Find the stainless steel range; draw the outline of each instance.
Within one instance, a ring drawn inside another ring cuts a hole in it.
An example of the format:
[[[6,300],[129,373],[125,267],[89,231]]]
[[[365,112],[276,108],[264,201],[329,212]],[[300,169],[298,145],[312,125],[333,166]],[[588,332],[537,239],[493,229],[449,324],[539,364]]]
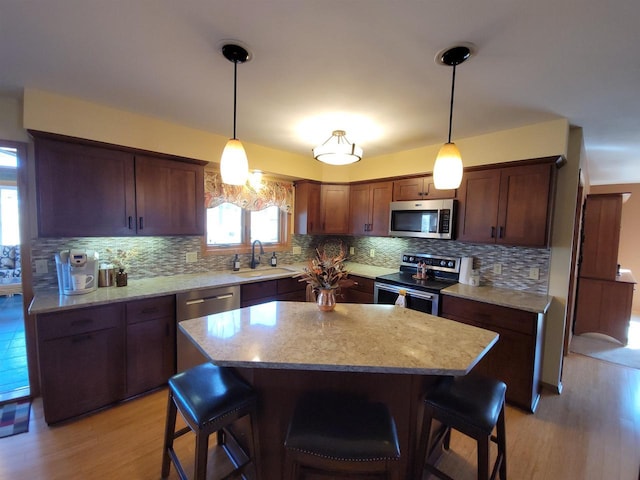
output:
[[[374,287],[374,302],[378,304],[394,304],[403,289],[405,293],[406,307],[434,315],[440,315],[440,290],[459,282],[461,257],[449,257],[424,253],[409,253],[402,256],[399,272],[376,277]]]

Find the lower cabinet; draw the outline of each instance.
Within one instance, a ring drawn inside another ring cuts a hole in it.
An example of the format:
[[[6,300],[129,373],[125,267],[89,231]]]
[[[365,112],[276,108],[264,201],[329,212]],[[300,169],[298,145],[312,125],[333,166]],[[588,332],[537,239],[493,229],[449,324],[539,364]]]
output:
[[[162,297],[38,315],[36,322],[39,361],[44,412],[46,423],[55,423],[81,415],[144,392],[164,384],[175,370],[175,295]]]
[[[290,278],[285,278],[242,284],[240,297],[241,301],[241,308],[277,300],[282,301],[305,301],[306,282],[298,282],[298,278]]]
[[[353,275],[349,275],[349,279],[353,280],[354,284],[350,287],[342,290],[338,299],[339,302],[348,303],[374,304],[374,280],[369,278]]]
[[[508,402],[534,413],[540,398],[543,324],[544,315],[535,313],[456,297],[442,295],[442,316],[446,318],[493,331],[501,335],[498,341],[473,370],[503,381],[507,384],[506,398]]]

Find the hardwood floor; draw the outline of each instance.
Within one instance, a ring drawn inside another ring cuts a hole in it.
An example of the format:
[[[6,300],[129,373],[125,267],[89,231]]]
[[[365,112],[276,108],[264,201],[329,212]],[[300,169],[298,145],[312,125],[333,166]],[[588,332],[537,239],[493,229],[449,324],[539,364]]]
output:
[[[545,394],[535,415],[510,407],[507,411],[507,454],[509,478],[513,480],[531,479],[596,480],[636,480],[640,462],[640,371],[600,361],[571,353],[566,359],[564,373],[564,390],[562,395]],[[40,398],[34,401],[28,433],[0,439],[0,479],[157,479],[160,475],[161,449],[166,403],[166,391],[162,390],[58,427],[48,427],[44,421]],[[455,478],[462,480],[475,478],[475,443],[454,432],[450,452],[444,455],[441,467]],[[192,456],[192,436],[179,439],[178,451],[188,467]],[[212,461],[221,463],[214,450]],[[172,467],[172,478],[177,478]]]

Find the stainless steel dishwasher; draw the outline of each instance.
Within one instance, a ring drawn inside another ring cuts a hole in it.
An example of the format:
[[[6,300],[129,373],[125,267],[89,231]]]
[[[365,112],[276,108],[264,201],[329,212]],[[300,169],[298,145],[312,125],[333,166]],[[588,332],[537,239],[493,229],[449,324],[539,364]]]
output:
[[[176,294],[176,319],[178,323],[182,321],[190,319],[240,308],[240,286],[233,286],[208,288]],[[180,372],[208,360],[181,331],[177,328],[177,371]]]

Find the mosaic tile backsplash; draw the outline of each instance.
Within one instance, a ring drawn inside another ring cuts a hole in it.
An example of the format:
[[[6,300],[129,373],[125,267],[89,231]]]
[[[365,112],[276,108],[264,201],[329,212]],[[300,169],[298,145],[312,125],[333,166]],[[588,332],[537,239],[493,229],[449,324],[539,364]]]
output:
[[[550,250],[474,244],[451,241],[406,238],[293,235],[291,247],[300,247],[302,253],[294,255],[291,250],[276,253],[280,264],[304,262],[313,257],[315,248],[320,247],[332,251],[338,250],[341,244],[348,252],[350,247],[354,247],[354,253],[348,259],[358,263],[393,268],[398,267],[402,253],[411,252],[455,256],[474,256],[474,268],[481,270],[481,284],[547,294]],[[190,237],[163,237],[39,238],[32,241],[32,264],[34,289],[57,288],[56,269],[54,255],[61,250],[72,248],[90,249],[98,251],[100,261],[110,261],[118,250],[127,252],[128,273],[130,279],[136,279],[188,273],[202,273],[231,269],[233,255],[223,255],[201,256],[201,237],[196,236]],[[48,274],[35,274],[35,260],[47,260]],[[185,259],[188,252],[198,252],[198,262],[186,263]],[[530,268],[538,268],[540,273],[539,280],[528,279]],[[242,268],[249,267],[251,254],[240,255]],[[496,262],[502,265],[502,274],[493,274],[493,266]],[[369,255],[373,249],[374,256]]]

